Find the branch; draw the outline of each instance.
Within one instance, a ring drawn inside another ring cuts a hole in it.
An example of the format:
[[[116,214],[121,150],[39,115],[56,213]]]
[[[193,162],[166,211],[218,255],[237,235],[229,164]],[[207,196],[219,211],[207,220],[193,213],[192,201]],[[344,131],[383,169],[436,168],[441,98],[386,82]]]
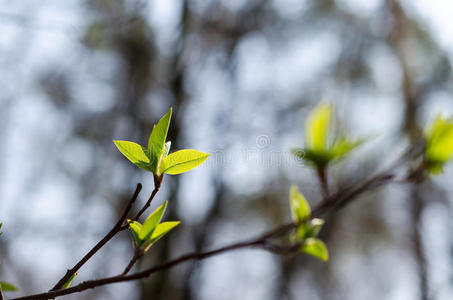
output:
[[[140,259],[144,254],[145,253],[138,248],[137,248],[133,256],[128,264],[124,270],[122,274],[122,275],[126,275],[131,269],[134,266],[138,259]]]
[[[319,181],[320,181],[322,194],[324,199],[327,199],[329,196],[329,192],[328,179],[326,171],[327,166],[317,166],[316,169]]]
[[[93,288],[114,283],[131,281],[149,277],[151,274],[168,269],[176,265],[193,260],[200,260],[229,251],[245,248],[256,248],[268,251],[277,254],[287,254],[299,249],[300,244],[295,244],[287,246],[276,245],[270,242],[271,239],[283,236],[298,226],[293,223],[288,223],[265,233],[255,238],[236,243],[206,252],[187,254],[159,265],[128,275],[127,274],[134,264],[136,260],[134,256],[122,274],[116,276],[103,278],[102,279],[85,281],[70,288],[50,291],[46,293],[37,294],[13,299],[11,300],[33,300],[48,299],[84,291]],[[352,187],[342,192],[331,196],[313,209],[312,217],[317,217],[327,213],[340,209],[349,203],[361,194],[372,189],[393,181],[394,176],[386,171]]]
[[[137,221],[140,217],[146,210],[151,204],[152,201],[155,196],[159,190],[163,179],[163,175],[160,177],[158,177],[154,175],[154,186],[155,186],[153,191],[145,205],[142,208],[133,219],[135,221]],[[124,227],[126,228],[129,226],[127,225]]]
[[[54,291],[60,289],[72,276],[74,274],[95,254],[112,238],[119,232],[127,228],[122,225],[126,219],[142,188],[142,184],[138,183],[135,191],[127,206],[122,215],[117,222],[109,232],[74,266],[66,272],[66,273],[50,291]]]

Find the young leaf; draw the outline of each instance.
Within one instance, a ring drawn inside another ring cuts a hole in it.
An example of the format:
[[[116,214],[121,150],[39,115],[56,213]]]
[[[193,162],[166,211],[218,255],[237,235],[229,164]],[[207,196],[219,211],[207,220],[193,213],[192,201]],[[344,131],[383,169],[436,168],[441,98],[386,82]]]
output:
[[[143,227],[140,223],[136,221],[128,220],[128,223],[133,236],[135,241],[136,245],[139,246],[141,245],[143,241],[141,240],[139,236],[141,231]]]
[[[320,240],[316,238],[310,238],[306,239],[300,250],[310,255],[320,259],[324,261],[328,261],[329,257],[327,248],[325,244]]]
[[[172,153],[166,157],[164,159],[161,166],[161,173],[166,173],[174,175],[186,172],[202,164],[207,158],[209,154],[196,150],[186,149]]]
[[[162,205],[157,208],[146,220],[144,223],[142,228],[139,234],[139,238],[141,241],[145,241],[150,239],[153,232],[161,220],[167,206],[167,201],[165,201]]]
[[[70,287],[71,284],[74,279],[78,276],[78,272],[75,272],[62,287],[62,289],[66,289],[66,288]]]
[[[311,209],[308,203],[305,198],[299,191],[296,185],[292,185],[290,191],[290,205],[292,218],[294,222],[295,223],[299,223],[306,220],[310,217],[311,213]]]
[[[314,218],[307,223],[309,224],[306,224],[306,236],[304,237],[316,237],[319,233],[324,223],[324,220],[318,218]]]
[[[17,287],[9,283],[5,282],[0,282],[0,286],[2,290],[3,291],[7,292],[12,291],[17,291],[18,289]]]
[[[323,103],[318,105],[314,111],[310,114],[306,124],[306,139],[307,147],[315,151],[324,151],[328,149],[328,145],[329,133],[331,124],[333,109],[332,105]]]
[[[150,159],[145,153],[143,147],[138,144],[128,141],[123,141],[115,140],[113,141],[121,153],[133,163],[139,167],[145,170],[153,172],[154,171],[150,163]]]
[[[142,244],[140,248],[146,253],[150,248],[153,245],[161,238],[180,223],[179,221],[176,221],[172,222],[165,222],[158,224],[152,234],[151,238],[147,240]]]
[[[449,120],[443,118],[439,115],[433,123],[433,124],[429,130],[425,135],[427,140],[426,152],[426,156],[429,166],[431,172],[442,172],[442,166],[449,160],[453,158],[453,121]]]
[[[332,154],[332,158],[337,159],[338,159],[344,156],[357,147],[361,145],[364,141],[365,140],[361,139],[353,141],[348,140],[343,138],[344,139],[340,139],[334,143],[331,150]]]
[[[153,244],[154,243],[165,235],[174,228],[180,224],[180,221],[171,221],[169,222],[163,222],[157,225],[151,236],[151,240]]]
[[[172,107],[158,122],[153,128],[149,138],[148,145],[148,149],[150,156],[156,159],[157,163],[157,169],[162,157],[164,152],[165,144],[172,113]]]

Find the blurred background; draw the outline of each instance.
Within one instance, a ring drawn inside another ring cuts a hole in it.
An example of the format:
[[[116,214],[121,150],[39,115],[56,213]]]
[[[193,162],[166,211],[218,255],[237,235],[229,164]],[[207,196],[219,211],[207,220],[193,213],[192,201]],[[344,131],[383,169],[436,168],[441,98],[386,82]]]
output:
[[[0,278],[21,288],[10,297],[46,291],[111,228],[139,181],[145,185],[139,200],[143,204],[153,189],[153,175],[131,165],[113,145],[112,139],[123,139],[145,144],[153,125],[172,105],[174,112],[169,134],[173,149],[192,148],[213,154],[203,166],[180,176],[167,176],[152,208],[169,199],[166,220],[181,220],[183,224],[153,247],[152,251],[136,268],[144,268],[188,252],[201,251],[245,239],[289,221],[288,194],[290,183],[297,183],[313,206],[321,200],[319,185],[314,172],[293,158],[289,149],[303,145],[303,132],[306,116],[321,99],[334,102],[342,128],[355,136],[373,136],[370,141],[332,169],[330,182],[334,191],[372,174],[393,162],[437,113],[453,114],[451,64],[453,57],[453,2],[438,0],[163,0],[69,0],[1,1],[0,18],[0,221],[4,223],[0,244]],[[451,166],[441,175],[417,187],[391,185],[368,193],[328,220],[321,234],[330,249],[331,259],[327,264],[302,254],[282,257],[258,250],[241,250],[201,261],[184,264],[141,281],[112,285],[69,296],[64,299],[166,299],[203,300],[258,299],[453,299],[452,176]],[[123,232],[103,248],[80,272],[76,282],[121,273],[133,253],[130,234]]]

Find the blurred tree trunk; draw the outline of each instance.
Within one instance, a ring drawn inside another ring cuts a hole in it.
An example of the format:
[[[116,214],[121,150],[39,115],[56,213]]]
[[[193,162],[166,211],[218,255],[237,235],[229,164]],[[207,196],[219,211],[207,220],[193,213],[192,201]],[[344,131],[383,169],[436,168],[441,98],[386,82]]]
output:
[[[403,99],[405,106],[403,125],[404,131],[413,146],[420,142],[421,134],[421,130],[417,123],[418,109],[420,107],[422,100],[418,93],[419,87],[415,85],[409,68],[410,58],[404,50],[404,43],[410,36],[414,34],[410,21],[400,4],[397,0],[388,0],[387,5],[390,13],[393,26],[390,36],[390,43],[399,61],[402,72],[402,85]],[[417,264],[419,283],[420,300],[430,300],[429,293],[427,264],[423,247],[422,222],[422,216],[426,205],[423,196],[423,187],[417,184],[409,186],[409,197],[408,201],[411,224],[411,231],[413,251]]]

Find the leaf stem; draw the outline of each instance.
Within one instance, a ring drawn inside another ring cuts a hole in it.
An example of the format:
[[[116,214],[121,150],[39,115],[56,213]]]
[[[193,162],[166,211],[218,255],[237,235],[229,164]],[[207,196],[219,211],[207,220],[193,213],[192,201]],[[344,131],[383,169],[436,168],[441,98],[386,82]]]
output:
[[[322,193],[324,199],[328,199],[329,195],[329,189],[327,173],[327,166],[319,166],[319,164],[316,168],[319,181],[320,181]]]
[[[133,219],[135,221],[137,221],[140,217],[146,210],[149,206],[150,208],[151,203],[155,196],[158,192],[160,188],[163,178],[163,174],[160,176],[158,176],[154,175],[154,189],[151,194],[147,202],[146,203]],[[126,229],[128,226],[129,225],[125,225]]]

